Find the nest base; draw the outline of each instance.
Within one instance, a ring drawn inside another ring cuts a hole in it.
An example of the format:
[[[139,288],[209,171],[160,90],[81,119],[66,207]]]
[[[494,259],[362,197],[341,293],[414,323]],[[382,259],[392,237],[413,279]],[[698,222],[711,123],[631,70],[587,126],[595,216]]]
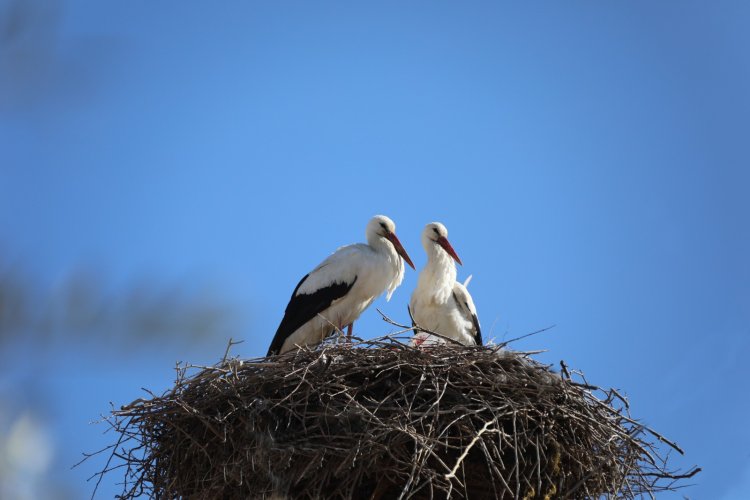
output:
[[[271,358],[246,361],[226,358],[214,367],[182,367],[174,388],[161,396],[138,400],[114,413],[110,421],[122,438],[115,452],[126,469],[125,499],[145,494],[157,498],[494,498],[590,498],[604,495],[633,498],[672,487],[677,476],[668,472],[652,434],[629,417],[626,403],[615,390],[606,391],[559,376],[527,355],[491,347],[438,346],[426,349],[413,348],[394,338],[387,337],[354,345],[328,344]]]

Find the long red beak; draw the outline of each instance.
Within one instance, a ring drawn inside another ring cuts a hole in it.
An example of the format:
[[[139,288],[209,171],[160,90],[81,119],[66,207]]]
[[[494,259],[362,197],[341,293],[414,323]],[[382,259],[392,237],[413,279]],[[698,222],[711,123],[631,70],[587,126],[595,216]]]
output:
[[[460,265],[462,265],[462,262],[449,242],[445,237],[441,236],[437,239],[437,243]]]
[[[401,244],[395,233],[388,232],[386,236],[393,244],[397,252],[412,269],[416,269],[414,265],[407,253]]]

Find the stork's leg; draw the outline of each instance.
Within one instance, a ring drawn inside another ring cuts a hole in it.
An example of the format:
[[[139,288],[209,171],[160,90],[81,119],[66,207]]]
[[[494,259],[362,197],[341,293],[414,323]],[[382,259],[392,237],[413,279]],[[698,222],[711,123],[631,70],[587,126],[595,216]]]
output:
[[[349,324],[347,328],[347,342],[351,342],[351,339],[353,327],[353,322]]]

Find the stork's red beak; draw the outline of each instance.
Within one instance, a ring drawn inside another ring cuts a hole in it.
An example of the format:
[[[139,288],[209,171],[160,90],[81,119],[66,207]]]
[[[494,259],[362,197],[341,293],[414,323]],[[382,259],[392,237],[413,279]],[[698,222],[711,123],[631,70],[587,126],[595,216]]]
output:
[[[412,269],[416,269],[413,263],[397,237],[394,232],[387,232],[386,238],[389,239],[394,246],[397,252]]]
[[[460,265],[462,265],[462,262],[449,242],[445,237],[441,236],[437,239],[437,243]]]

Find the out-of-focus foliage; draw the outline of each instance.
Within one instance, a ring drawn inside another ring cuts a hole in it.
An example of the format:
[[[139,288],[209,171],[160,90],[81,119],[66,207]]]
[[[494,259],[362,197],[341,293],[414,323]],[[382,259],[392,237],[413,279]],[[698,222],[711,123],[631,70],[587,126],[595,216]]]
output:
[[[14,415],[6,413],[0,407],[0,498],[7,499],[28,500],[43,498],[62,500],[76,498],[65,485],[48,479],[47,475],[53,462],[54,446],[53,439],[45,422],[34,412],[27,410]]]
[[[231,334],[237,316],[225,298],[209,290],[191,285],[161,284],[155,279],[143,279],[114,290],[108,286],[102,274],[89,270],[80,270],[72,273],[51,289],[36,286],[33,280],[18,267],[5,265],[0,261],[0,344],[22,336],[28,341],[65,337],[85,339],[92,338],[104,342],[120,342],[127,345],[173,337],[188,341],[203,340]]]
[[[82,444],[81,448],[67,449],[60,447],[62,433],[70,432],[70,399],[63,394],[66,390],[80,398],[80,391],[93,393],[96,378],[113,379],[160,356],[167,372],[176,355],[209,345],[220,354],[229,336],[237,337],[242,316],[226,297],[196,280],[168,283],[156,276],[145,276],[116,285],[106,272],[84,266],[56,280],[40,279],[22,265],[0,255],[0,362],[5,367],[0,374],[0,499],[11,498],[22,500],[45,498],[63,500],[80,497],[87,486],[72,482],[68,470],[82,453],[100,445]],[[97,418],[97,412],[106,410],[106,397],[118,398],[117,394],[103,396],[99,387],[98,408],[85,410],[86,415],[80,422],[81,427]]]
[[[113,40],[96,36],[71,38],[63,35],[63,22],[67,7],[63,0],[0,0],[0,110],[27,110],[45,104],[56,104],[73,105],[91,93],[95,84],[109,73],[108,63],[112,61],[111,50],[115,44]]]

